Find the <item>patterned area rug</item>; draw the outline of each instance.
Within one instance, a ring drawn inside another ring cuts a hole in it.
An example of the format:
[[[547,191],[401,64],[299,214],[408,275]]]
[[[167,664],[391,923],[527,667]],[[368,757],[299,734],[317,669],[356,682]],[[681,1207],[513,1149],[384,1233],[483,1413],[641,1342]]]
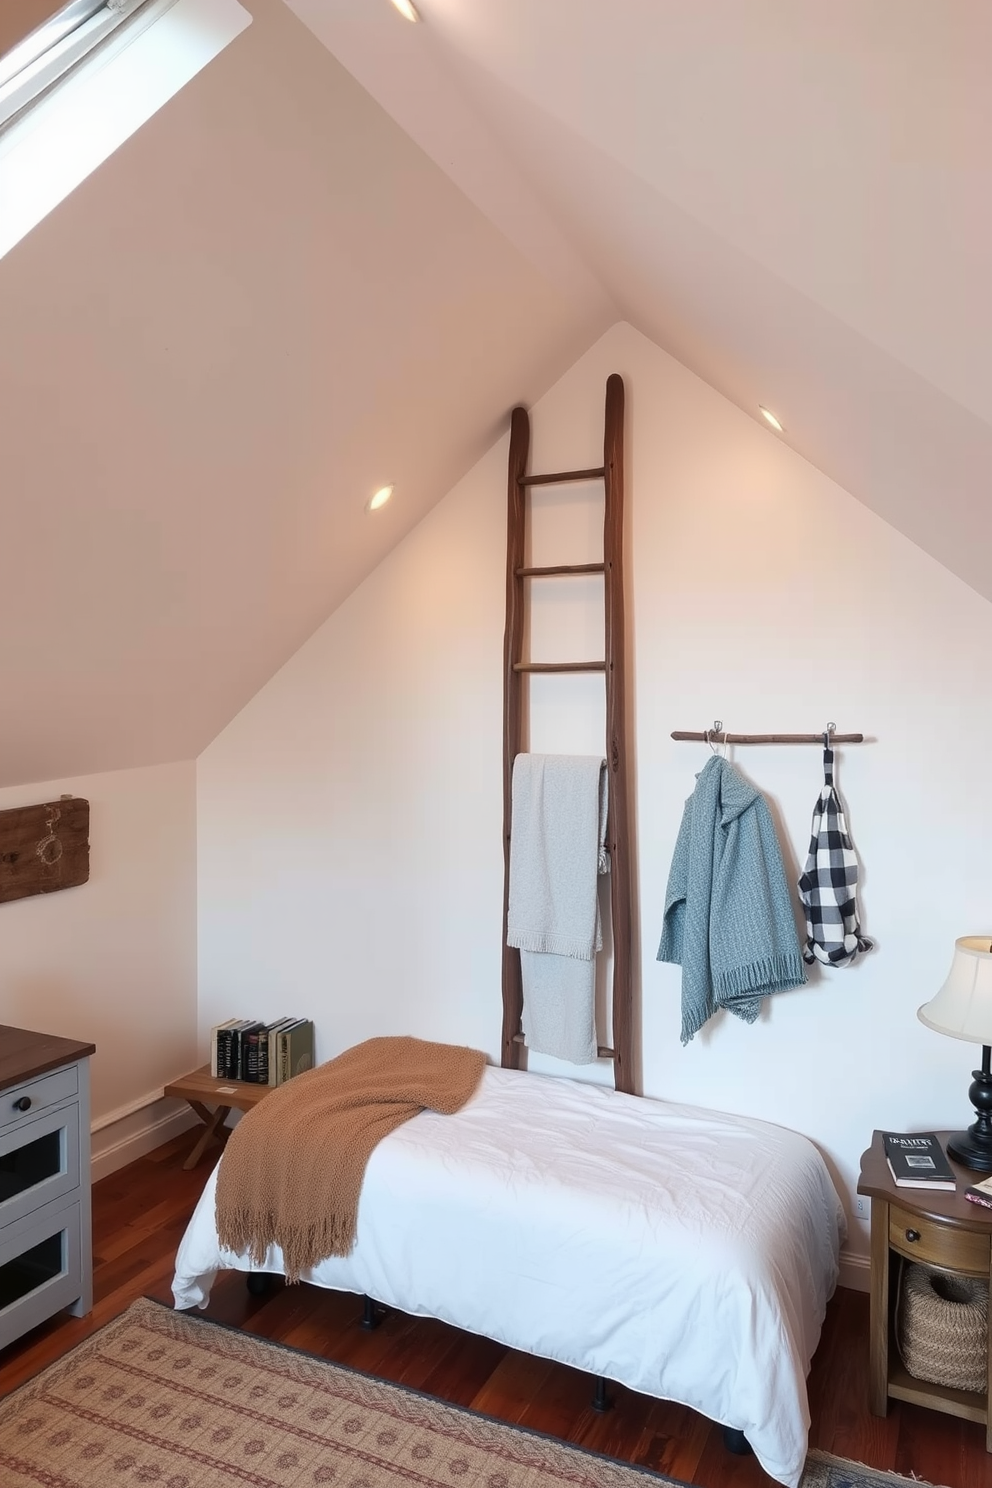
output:
[[[626,1465],[227,1328],[142,1300],[0,1403],[0,1483],[5,1488],[304,1488],[333,1484],[337,1488],[641,1488],[675,1481]],[[911,1488],[908,1480],[811,1454],[801,1488]]]
[[[934,1488],[919,1479],[882,1471],[816,1451],[809,1452],[800,1488],[897,1488]]]

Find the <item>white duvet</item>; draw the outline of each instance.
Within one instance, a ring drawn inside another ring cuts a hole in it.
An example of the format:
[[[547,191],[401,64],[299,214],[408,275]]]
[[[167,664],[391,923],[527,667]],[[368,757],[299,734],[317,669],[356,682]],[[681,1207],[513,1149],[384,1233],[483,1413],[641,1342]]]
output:
[[[454,1117],[423,1112],[384,1139],[372,1154],[362,1187],[355,1248],[347,1258],[328,1258],[303,1277],[316,1285],[368,1295],[408,1313],[434,1317],[528,1352],[569,1364],[653,1396],[686,1404],[713,1420],[744,1431],[765,1471],[790,1488],[799,1483],[808,1444],[806,1377],[828,1300],[837,1282],[844,1213],[822,1158],[804,1136],[763,1122],[621,1094],[600,1086],[487,1067],[474,1098]],[[177,1308],[204,1307],[218,1269],[252,1270],[249,1260],[219,1247],[215,1225],[215,1172],[209,1180],[179,1248],[173,1290]],[[261,1270],[283,1272],[281,1253],[272,1247]]]

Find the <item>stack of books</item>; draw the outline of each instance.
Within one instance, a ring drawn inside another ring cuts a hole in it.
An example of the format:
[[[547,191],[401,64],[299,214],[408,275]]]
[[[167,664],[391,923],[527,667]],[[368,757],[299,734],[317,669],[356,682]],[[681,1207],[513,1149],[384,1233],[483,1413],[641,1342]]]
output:
[[[311,1020],[286,1017],[272,1023],[248,1019],[229,1019],[213,1027],[210,1038],[210,1070],[214,1078],[275,1086],[314,1065],[314,1026]]]
[[[956,1191],[955,1175],[935,1133],[900,1133],[884,1132],[883,1137],[886,1159],[896,1186],[929,1190]]]

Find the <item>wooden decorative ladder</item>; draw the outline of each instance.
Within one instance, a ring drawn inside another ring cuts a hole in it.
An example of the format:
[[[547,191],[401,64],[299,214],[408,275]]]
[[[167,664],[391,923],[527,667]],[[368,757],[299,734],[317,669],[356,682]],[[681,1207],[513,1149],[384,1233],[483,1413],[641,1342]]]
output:
[[[631,876],[628,819],[625,708],[625,638],[623,584],[623,476],[624,388],[621,376],[612,373],[606,387],[603,467],[546,474],[527,474],[530,430],[528,411],[521,407],[513,409],[509,450],[503,738],[503,807],[504,875],[502,975],[503,1016],[501,1066],[519,1069],[524,1042],[521,1026],[523,1004],[520,953],[507,945],[512,777],[514,757],[525,749],[523,688],[528,673],[604,672],[606,692],[606,752],[609,780],[607,845],[610,857],[613,964],[612,1002],[613,1046],[599,1048],[599,1056],[613,1058],[616,1089],[634,1094],[633,1025],[631,943]],[[528,585],[533,578],[603,573],[604,577],[605,648],[603,661],[530,662],[522,654],[527,625]],[[603,562],[575,565],[525,566],[528,487],[603,479],[605,499]]]

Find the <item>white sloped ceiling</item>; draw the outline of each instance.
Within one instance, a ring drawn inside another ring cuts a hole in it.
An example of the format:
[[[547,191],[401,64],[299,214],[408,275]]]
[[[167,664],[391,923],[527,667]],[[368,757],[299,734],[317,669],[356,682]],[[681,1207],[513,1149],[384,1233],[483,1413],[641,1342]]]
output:
[[[489,444],[514,402],[532,400],[613,320],[626,318],[756,418],[760,402],[779,414],[786,441],[989,598],[992,450],[992,7],[984,0],[746,0],[418,0],[423,23],[406,23],[387,0],[290,0],[246,0],[254,24],[0,263],[0,495],[7,621],[0,646],[0,785],[194,756]],[[375,520],[362,507],[371,490],[395,481],[397,497]],[[844,534],[829,534],[829,553],[842,563]]]
[[[617,316],[592,276],[551,225],[538,226],[541,254],[506,238],[278,0],[252,0],[253,24],[0,262],[0,488],[5,620],[0,648],[0,785],[193,757],[496,438],[509,405],[538,394]],[[391,505],[372,517],[363,504],[386,481],[397,486]]]
[[[992,424],[992,6],[981,0],[934,6],[927,0],[746,0],[420,0],[421,25],[401,24],[386,0],[290,0],[297,12],[390,112],[499,221],[481,162],[459,154],[454,137],[467,106],[508,156],[625,317],[756,418],[761,403],[777,412],[791,445],[990,599]]]

